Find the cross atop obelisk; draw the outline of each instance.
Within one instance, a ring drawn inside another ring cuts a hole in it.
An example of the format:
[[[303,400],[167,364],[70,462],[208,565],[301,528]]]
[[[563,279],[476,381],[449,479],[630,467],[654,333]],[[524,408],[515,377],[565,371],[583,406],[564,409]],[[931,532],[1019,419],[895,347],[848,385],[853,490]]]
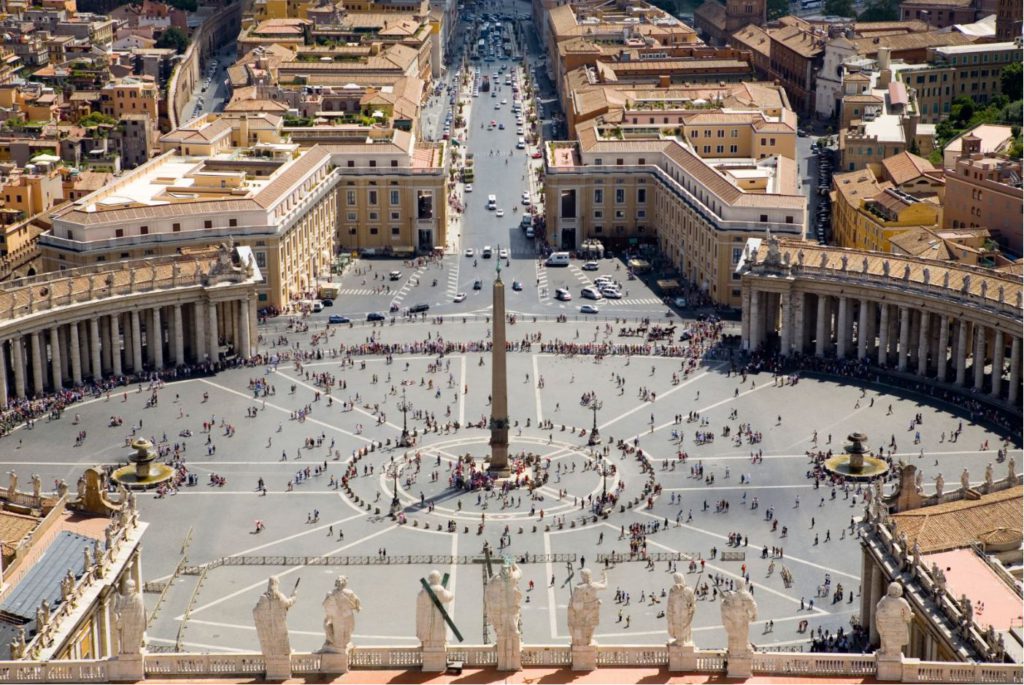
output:
[[[508,457],[508,429],[509,425],[507,395],[505,290],[501,277],[501,263],[499,258],[496,263],[496,279],[493,286],[493,316],[494,322],[492,340],[492,397],[490,425],[491,435],[489,443],[491,450],[491,455],[487,471],[495,475],[502,476],[509,474]]]

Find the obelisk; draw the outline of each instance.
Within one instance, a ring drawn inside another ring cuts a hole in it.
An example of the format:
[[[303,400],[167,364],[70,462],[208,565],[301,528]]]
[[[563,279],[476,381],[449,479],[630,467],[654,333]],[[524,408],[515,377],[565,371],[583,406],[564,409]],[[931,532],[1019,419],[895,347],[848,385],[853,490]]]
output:
[[[505,290],[500,274],[501,262],[499,258],[496,262],[496,279],[493,285],[492,386],[492,396],[490,426],[491,436],[489,442],[491,453],[488,470],[493,475],[504,476],[509,474],[508,457],[508,428],[509,424],[507,394]]]

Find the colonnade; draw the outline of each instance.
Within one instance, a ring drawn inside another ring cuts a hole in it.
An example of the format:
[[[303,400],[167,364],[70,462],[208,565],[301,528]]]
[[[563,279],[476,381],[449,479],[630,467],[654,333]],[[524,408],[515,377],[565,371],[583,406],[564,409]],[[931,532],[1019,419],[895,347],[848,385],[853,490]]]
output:
[[[88,307],[48,312],[48,322],[27,326],[10,334],[0,327],[0,407],[6,406],[10,399],[35,397],[67,387],[82,386],[86,381],[97,382],[105,378],[139,374],[224,359],[225,355],[251,356],[255,339],[254,301],[251,297],[217,300],[202,299],[111,311],[98,310],[91,313]]]
[[[763,290],[755,283],[744,289],[744,341],[748,349],[755,350],[777,336],[778,352],[784,356],[799,354],[859,360],[975,391],[1012,405],[1020,401],[1022,328],[1008,325],[976,308],[938,306],[934,303],[887,300],[884,291],[857,294],[854,289],[809,292],[795,288]]]

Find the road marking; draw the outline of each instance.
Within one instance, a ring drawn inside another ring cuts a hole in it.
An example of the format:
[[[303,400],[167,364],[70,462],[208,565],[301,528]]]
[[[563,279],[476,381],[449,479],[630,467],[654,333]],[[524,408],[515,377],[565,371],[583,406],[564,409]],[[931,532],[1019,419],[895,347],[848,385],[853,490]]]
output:
[[[466,355],[462,355],[461,360],[460,383],[456,389],[459,399],[459,423],[460,427],[465,427],[465,416],[466,394],[462,390],[466,385],[467,368],[466,363],[467,360]]]
[[[426,270],[428,266],[424,265],[416,269],[405,281],[399,289],[391,301],[389,306],[400,306],[405,297],[411,289],[414,281],[419,282],[420,277]]]
[[[193,615],[229,600],[264,585],[264,581],[261,580],[257,582],[230,593],[208,603],[195,608],[191,611]],[[321,555],[320,558],[324,558],[335,555],[345,550],[398,528],[398,523],[388,526],[374,533],[368,535]],[[276,575],[280,578],[307,567],[306,565],[297,565],[289,568]],[[182,620],[180,617],[175,620]]]
[[[296,383],[312,391],[321,393],[321,397],[327,394],[324,389],[309,384],[299,379],[285,373],[286,372],[279,369],[273,372]],[[378,417],[372,413],[364,409],[353,402],[352,405],[352,410],[373,419],[375,422],[378,421]],[[402,428],[386,420],[383,424],[376,424],[377,427],[385,425],[401,432]]]
[[[454,268],[449,268],[448,273],[448,283],[446,293],[447,301],[453,301],[458,292],[459,280],[461,262],[461,257],[457,252],[454,259]]]
[[[182,646],[195,648],[199,650],[210,652],[220,652],[245,653],[249,650],[228,647],[220,644],[214,645],[202,643],[188,642],[180,642]],[[148,641],[172,645],[177,645],[178,641],[174,639],[159,638],[147,635],[146,640]]]
[[[722,490],[756,490],[779,489],[802,489],[813,488],[813,485],[807,484],[799,484],[795,485],[785,485],[739,486],[728,486],[720,487],[716,486],[692,487],[662,488],[663,491],[674,492],[697,491],[707,492],[709,489]]]
[[[622,419],[653,404],[653,402],[645,401],[632,409],[598,426],[601,431]],[[709,374],[709,371],[704,371],[699,374],[656,396],[660,399],[667,397]],[[657,430],[673,424],[669,423],[656,429]]]
[[[557,628],[557,618],[556,616],[557,610],[554,584],[548,584],[547,592],[548,601],[549,624],[551,639],[558,639]],[[544,550],[546,557],[546,576],[541,580],[546,581],[554,575],[551,559],[551,546],[550,533],[544,532]]]
[[[536,380],[540,378],[538,367],[538,359],[537,355],[532,355],[533,377],[535,379],[534,386],[534,390],[536,406],[536,416],[538,428],[543,419],[542,402],[539,384]]]

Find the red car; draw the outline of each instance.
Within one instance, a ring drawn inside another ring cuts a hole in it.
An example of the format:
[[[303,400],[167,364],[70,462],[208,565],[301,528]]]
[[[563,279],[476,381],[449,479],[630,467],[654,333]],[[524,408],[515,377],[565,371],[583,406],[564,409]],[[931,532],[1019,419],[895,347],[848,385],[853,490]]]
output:
[[[536,151],[531,154],[531,158],[536,159],[540,159],[544,156],[543,155],[540,151]]]

